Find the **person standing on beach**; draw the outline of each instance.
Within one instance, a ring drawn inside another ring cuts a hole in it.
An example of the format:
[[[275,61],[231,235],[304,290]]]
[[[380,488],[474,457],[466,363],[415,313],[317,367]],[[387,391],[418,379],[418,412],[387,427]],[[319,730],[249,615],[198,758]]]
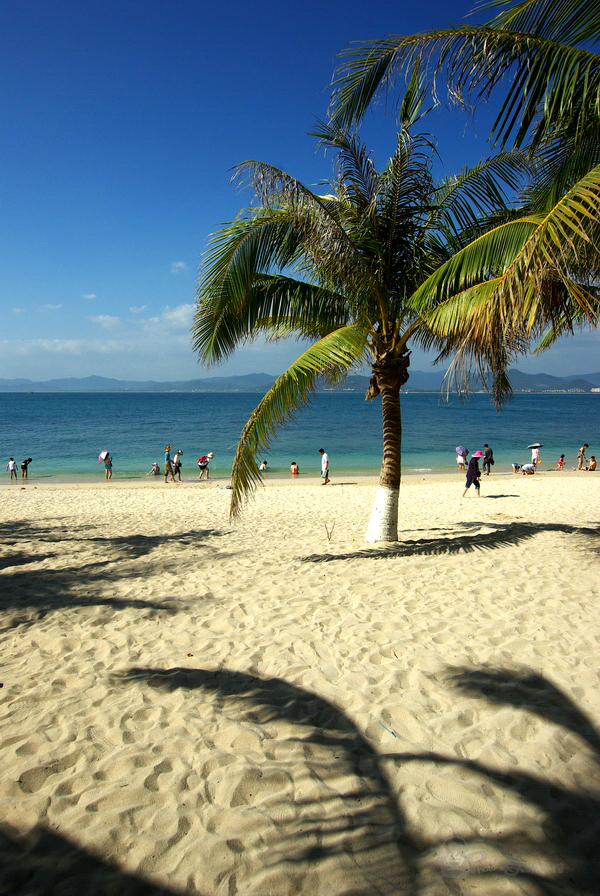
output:
[[[557,462],[557,466],[556,471],[560,471],[564,468],[565,464],[565,455],[561,454]]]
[[[532,449],[531,463],[535,466],[541,462],[540,459],[540,452],[538,447],[536,447]]]
[[[176,476],[181,483],[181,476],[180,472],[182,465],[182,459],[183,453],[180,448],[176,453],[173,464],[174,478],[174,482]]]
[[[457,451],[456,461],[459,466],[459,472],[464,473],[467,460],[468,451],[464,448],[465,453]]]
[[[327,485],[330,481],[329,476],[329,459],[327,454],[323,448],[318,450],[321,455],[321,476],[323,480],[323,485]]]
[[[172,446],[167,445],[165,449],[164,464],[164,480],[166,484],[170,475],[171,481],[175,481],[174,474],[170,452]]]
[[[579,449],[578,458],[578,463],[577,470],[581,470],[586,459],[585,453],[585,449],[589,447],[588,443],[584,443],[584,445]]]
[[[482,464],[483,470],[483,474],[489,476],[491,469],[491,465],[494,465],[493,450],[486,443],[484,446],[484,452]]]
[[[12,481],[14,474],[14,479],[18,481],[18,474],[16,462],[15,463],[14,458],[10,457],[6,467],[6,469],[9,473],[10,480]]]
[[[32,458],[28,458],[21,463],[21,471],[22,479],[28,479],[28,465],[32,462]]]
[[[476,451],[472,456],[468,466],[467,472],[466,483],[462,497],[465,497],[470,486],[474,485],[478,497],[480,497],[480,480],[481,474],[478,463],[478,459],[484,456],[481,451]]]
[[[112,479],[112,458],[108,451],[104,458],[105,477],[107,480]]]

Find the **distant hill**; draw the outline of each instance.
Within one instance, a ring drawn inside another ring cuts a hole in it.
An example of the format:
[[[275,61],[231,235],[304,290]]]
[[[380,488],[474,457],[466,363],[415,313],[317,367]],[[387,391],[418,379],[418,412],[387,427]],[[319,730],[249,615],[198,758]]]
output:
[[[240,376],[203,378],[185,381],[160,382],[154,381],[127,381],[98,376],[59,379],[37,382],[25,379],[0,379],[0,392],[185,392],[253,392],[264,394],[276,379],[272,375],[261,373]],[[594,388],[600,388],[600,372],[591,374],[557,377],[547,374],[526,374],[513,367],[510,372],[510,378],[515,392],[589,392]],[[403,392],[436,392],[441,388],[444,372],[413,370]],[[350,375],[344,382],[334,387],[322,383],[320,390],[365,392],[369,384],[369,376]]]

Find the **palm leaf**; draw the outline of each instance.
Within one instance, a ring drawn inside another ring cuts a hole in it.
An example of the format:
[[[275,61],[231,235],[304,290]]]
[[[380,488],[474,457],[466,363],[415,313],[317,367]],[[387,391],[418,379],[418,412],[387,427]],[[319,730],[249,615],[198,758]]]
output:
[[[368,343],[369,331],[362,326],[352,325],[334,331],[310,347],[279,377],[251,415],[242,432],[232,467],[232,494],[230,512],[233,517],[238,515],[244,501],[261,481],[256,457],[267,452],[275,430],[294,417],[296,411],[307,403],[314,392],[316,381],[319,377],[325,375],[333,380],[343,378],[350,369],[365,359]]]
[[[370,104],[379,97],[388,98],[400,77],[407,80],[416,65],[430,74],[436,99],[440,83],[452,99],[464,104],[470,98],[475,102],[488,98],[494,88],[506,77],[513,75],[512,82],[492,132],[505,144],[513,131],[515,145],[522,146],[533,127],[533,146],[538,145],[554,128],[573,127],[581,137],[591,117],[597,122],[600,117],[600,57],[592,52],[560,43],[560,39],[538,34],[496,28],[492,25],[464,26],[442,29],[412,36],[394,35],[375,41],[364,42],[340,55],[344,62],[334,75],[330,118],[338,126],[347,127],[361,120]]]

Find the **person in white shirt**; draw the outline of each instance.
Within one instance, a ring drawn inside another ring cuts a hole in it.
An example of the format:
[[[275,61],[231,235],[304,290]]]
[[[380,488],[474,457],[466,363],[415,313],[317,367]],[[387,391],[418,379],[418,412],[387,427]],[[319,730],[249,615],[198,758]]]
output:
[[[13,458],[11,457],[8,462],[6,468],[10,476],[10,480],[12,480],[14,474],[14,479],[18,481],[18,474],[17,465]]]
[[[321,476],[323,480],[323,485],[327,485],[330,481],[329,474],[329,459],[327,454],[323,448],[318,450],[321,455]]]

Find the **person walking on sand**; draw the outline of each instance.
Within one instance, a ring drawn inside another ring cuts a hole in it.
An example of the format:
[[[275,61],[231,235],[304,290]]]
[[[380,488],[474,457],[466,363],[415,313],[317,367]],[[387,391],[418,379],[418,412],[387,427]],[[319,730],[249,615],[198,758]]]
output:
[[[321,476],[323,480],[322,485],[326,485],[330,482],[329,473],[329,459],[327,454],[323,448],[318,450],[321,455]]]
[[[171,456],[170,454],[171,446],[167,445],[165,449],[164,462],[164,480],[166,484],[170,475],[171,481],[175,481],[173,468]]]
[[[18,480],[18,474],[16,462],[15,462],[13,457],[10,457],[6,467],[6,469],[9,473],[9,477],[12,482],[13,476],[15,480]]]
[[[472,456],[467,469],[466,484],[462,497],[465,497],[469,488],[474,485],[478,497],[480,497],[480,481],[481,473],[479,468],[478,459],[484,456],[481,451],[476,451]]]
[[[108,480],[112,479],[112,458],[108,451],[104,458],[105,478]]]
[[[584,445],[579,449],[578,458],[578,463],[577,470],[581,470],[586,459],[585,453],[585,449],[589,447],[588,443],[584,443]]]
[[[181,482],[181,476],[180,472],[182,465],[182,459],[183,453],[180,448],[176,453],[173,464],[174,476],[174,481],[177,476],[177,481]]]
[[[556,470],[558,471],[562,471],[565,466],[565,455],[561,454],[557,462],[557,466]]]
[[[483,470],[483,474],[489,476],[491,469],[491,465],[494,465],[493,450],[486,443],[484,446],[484,452],[482,464]]]
[[[32,462],[32,458],[28,458],[21,463],[21,471],[22,479],[28,479],[28,465]]]

